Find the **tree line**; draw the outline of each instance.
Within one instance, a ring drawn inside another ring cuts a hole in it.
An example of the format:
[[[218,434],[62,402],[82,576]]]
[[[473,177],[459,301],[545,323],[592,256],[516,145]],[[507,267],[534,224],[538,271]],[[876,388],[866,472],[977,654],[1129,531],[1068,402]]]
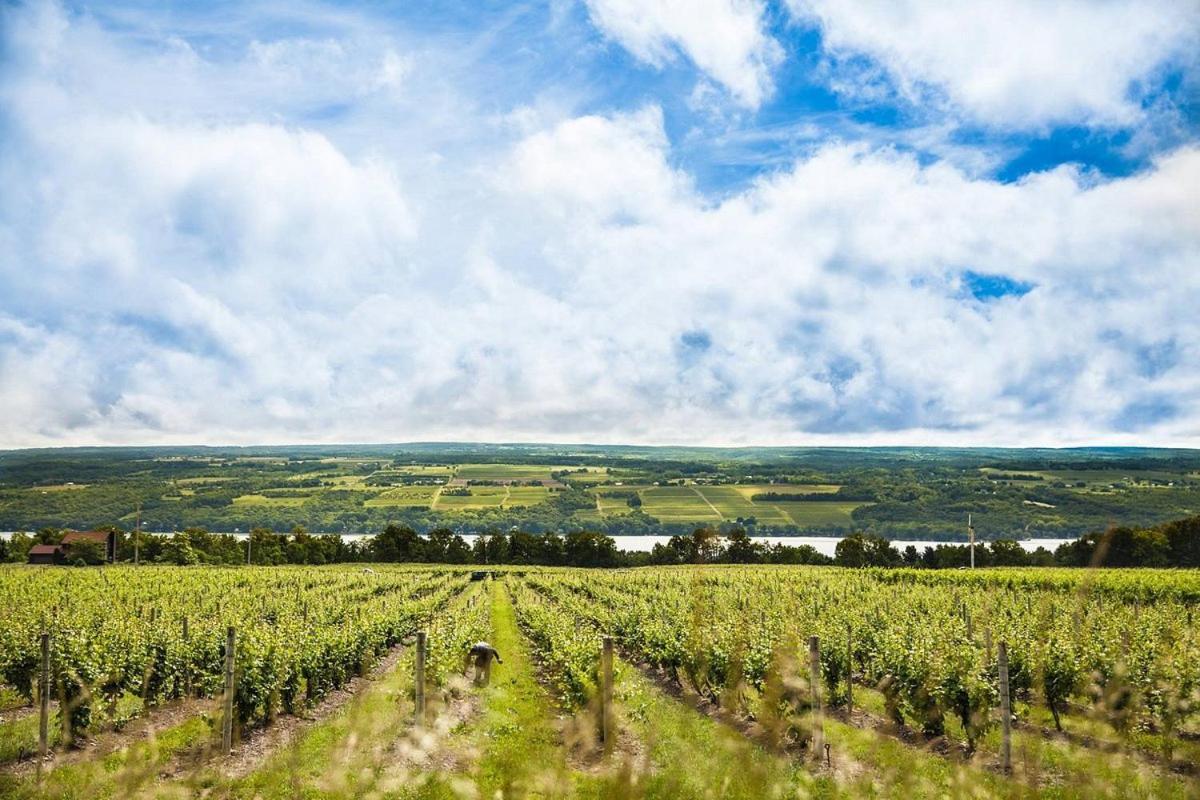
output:
[[[762,542],[740,527],[724,530],[700,526],[688,534],[679,534],[645,552],[619,550],[616,539],[600,532],[534,533],[517,530],[480,535],[472,543],[446,527],[422,535],[409,526],[391,524],[376,536],[351,541],[337,534],[312,534],[298,525],[289,534],[255,527],[245,539],[194,527],[168,536],[128,532],[115,526],[99,528],[117,534],[116,561],[185,565],[206,564],[314,565],[355,562],[494,564],[606,567],[709,563],[838,565],[848,567],[910,567],[940,569],[964,567],[972,563],[969,545],[944,544],[919,551],[911,544],[902,551],[885,538],[859,532],[839,540],[832,558],[809,546]],[[975,566],[1011,566],[1200,567],[1200,515],[1148,528],[1114,527],[1085,535],[1050,552],[1043,547],[1029,553],[1014,539],[1001,539],[975,545]],[[58,544],[66,531],[45,527],[34,534],[18,533],[0,543],[0,561],[24,562],[34,544]],[[102,564],[105,550],[94,541],[71,542],[66,551],[67,563],[77,565]]]

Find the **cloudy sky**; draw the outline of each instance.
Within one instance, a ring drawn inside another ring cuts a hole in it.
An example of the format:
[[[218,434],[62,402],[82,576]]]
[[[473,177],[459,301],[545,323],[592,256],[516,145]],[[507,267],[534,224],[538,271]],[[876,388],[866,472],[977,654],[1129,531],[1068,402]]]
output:
[[[1200,0],[988,0],[955,4],[918,0],[558,0],[543,3],[415,2],[354,7],[288,1],[187,3],[0,4],[0,447],[109,443],[382,442],[448,440],[749,444],[1200,444]]]

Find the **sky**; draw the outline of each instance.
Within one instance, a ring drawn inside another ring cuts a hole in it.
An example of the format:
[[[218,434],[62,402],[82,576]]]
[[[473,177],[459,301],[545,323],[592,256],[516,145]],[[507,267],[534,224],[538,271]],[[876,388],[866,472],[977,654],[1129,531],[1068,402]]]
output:
[[[1200,0],[781,0],[580,0],[342,4],[137,1],[0,3],[0,448],[96,444],[508,441],[740,445],[1200,445]]]

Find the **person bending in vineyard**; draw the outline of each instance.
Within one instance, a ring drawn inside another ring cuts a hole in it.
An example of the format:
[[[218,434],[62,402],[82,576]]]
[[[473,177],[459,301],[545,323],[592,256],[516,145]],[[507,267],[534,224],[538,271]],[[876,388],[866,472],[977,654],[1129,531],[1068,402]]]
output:
[[[463,676],[466,676],[473,658],[475,667],[474,684],[478,686],[487,686],[490,680],[491,663],[494,657],[496,662],[502,664],[503,662],[498,651],[488,643],[483,640],[474,644],[467,653],[464,662]]]

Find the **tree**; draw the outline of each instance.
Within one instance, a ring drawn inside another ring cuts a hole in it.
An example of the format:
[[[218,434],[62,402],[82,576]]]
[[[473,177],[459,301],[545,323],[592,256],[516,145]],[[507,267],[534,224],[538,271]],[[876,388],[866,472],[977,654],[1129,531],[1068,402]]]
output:
[[[727,533],[726,538],[728,543],[725,552],[725,559],[732,563],[759,563],[762,559],[762,546],[754,542],[743,528],[735,527]]]
[[[1166,537],[1170,551],[1169,558],[1171,567],[1200,567],[1200,515],[1168,523],[1161,528]]]
[[[391,524],[386,527],[384,531],[372,539],[370,547],[372,556],[375,560],[385,562],[411,562],[424,561],[424,543],[415,531],[410,527]]]
[[[159,560],[164,563],[179,565],[192,565],[200,563],[200,555],[192,546],[186,533],[176,533],[163,545]]]
[[[899,551],[887,540],[876,535],[856,533],[841,540],[835,548],[835,563],[840,566],[855,567],[875,566],[880,567],[898,566],[902,561]]]
[[[565,553],[567,563],[576,566],[606,567],[616,565],[619,559],[614,539],[598,532],[584,531],[569,532],[565,538]]]
[[[250,559],[251,563],[273,565],[284,563],[285,558],[283,545],[286,537],[282,537],[267,528],[258,527],[251,530],[249,535]]]
[[[28,552],[36,542],[34,538],[22,532],[16,532],[8,541],[8,551],[7,560],[15,562],[25,562],[28,558]]]
[[[1024,566],[1030,561],[1024,548],[1016,541],[1011,539],[997,539],[990,544],[991,558],[991,564],[995,566]]]
[[[839,566],[852,567],[856,568],[866,566],[867,561],[865,537],[857,533],[840,540],[835,549],[835,563]]]
[[[106,555],[105,546],[98,542],[88,539],[79,539],[68,544],[65,549],[67,560],[72,564],[95,565],[104,563]]]

